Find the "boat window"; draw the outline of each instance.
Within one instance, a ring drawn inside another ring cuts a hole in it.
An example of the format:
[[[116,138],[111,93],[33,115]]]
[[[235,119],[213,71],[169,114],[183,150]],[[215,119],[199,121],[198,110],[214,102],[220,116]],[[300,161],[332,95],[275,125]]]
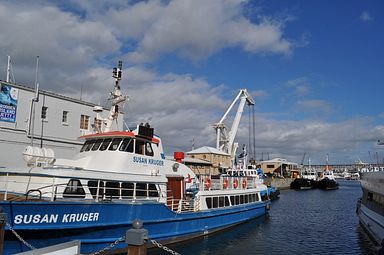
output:
[[[85,192],[79,179],[70,179],[64,191],[63,196],[63,197],[68,198],[85,198]]]
[[[249,203],[248,197],[250,197],[248,195],[244,195],[244,203]]]
[[[226,206],[230,206],[230,204],[229,200],[227,196],[225,196],[224,199],[225,199],[224,204]]]
[[[119,149],[120,151],[131,152],[133,153],[134,150],[132,149],[134,148],[133,145],[134,143],[132,138],[124,138],[123,142],[121,144]]]
[[[112,139],[108,138],[106,140],[105,138],[99,149],[101,151],[103,151],[107,149]]]
[[[104,182],[102,181],[96,181],[90,180],[92,181],[88,181],[88,187],[94,199],[96,199],[97,189],[98,185],[99,187],[99,198],[102,198],[104,194]]]
[[[105,189],[105,194],[106,198],[118,198],[120,194],[119,195],[120,183],[118,182],[106,182]]]
[[[90,142],[89,140],[85,142],[80,150],[80,152],[83,152]]]
[[[137,139],[135,141],[135,153],[138,154],[144,154],[144,146],[145,142]]]
[[[218,208],[218,197],[213,197],[213,208]]]
[[[231,205],[233,205],[231,206],[235,205],[235,200],[234,196],[230,196]]]
[[[235,198],[235,205],[239,205],[240,203],[239,195],[236,195]]]
[[[212,208],[212,197],[206,197],[206,200],[207,208],[210,209]]]
[[[244,204],[244,195],[240,195],[240,204]]]
[[[113,151],[117,150],[117,147],[118,149],[120,143],[122,139],[123,138],[114,138],[112,141],[111,145],[109,146],[108,150]]]
[[[224,207],[225,206],[224,203],[224,197],[219,197],[219,207]]]
[[[153,156],[154,155],[152,147],[150,142],[146,142],[145,145],[145,155],[149,156]]]
[[[82,151],[89,151],[92,147],[94,144],[95,140],[90,140],[86,142],[84,146],[84,150]]]
[[[91,150],[93,151],[97,151],[102,143],[103,141],[103,139],[100,139],[96,140]]]
[[[121,186],[122,190],[122,198],[131,198],[133,197],[134,185],[133,183],[127,182],[123,182]]]
[[[145,183],[136,183],[136,197],[147,197],[147,184]]]
[[[155,184],[148,184],[149,196],[150,197],[159,197],[159,192],[158,192]]]

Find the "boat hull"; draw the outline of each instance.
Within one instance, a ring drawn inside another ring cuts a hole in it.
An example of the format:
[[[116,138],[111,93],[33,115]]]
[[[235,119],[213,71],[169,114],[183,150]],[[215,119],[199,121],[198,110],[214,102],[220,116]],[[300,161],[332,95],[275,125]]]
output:
[[[359,219],[360,223],[368,233],[375,242],[377,245],[381,245],[384,240],[384,216],[377,213],[371,210],[367,207],[362,204],[360,204],[358,209],[357,212]]]
[[[157,202],[107,203],[43,202],[12,202],[2,201],[0,205],[8,216],[8,220],[16,232],[32,245],[37,248],[44,247],[73,240],[81,240],[81,253],[91,253],[99,250],[125,235],[126,231],[132,227],[132,220],[139,219],[143,221],[144,228],[148,230],[150,238],[160,241],[175,242],[211,233],[266,214],[269,201],[252,203],[197,212],[176,213],[170,210],[166,205]],[[4,254],[12,254],[29,250],[13,234],[6,226]],[[122,242],[114,248],[121,249],[126,247],[126,243]]]
[[[324,190],[334,190],[339,188],[339,185],[335,180],[331,179],[325,178],[319,181],[318,182],[317,188]]]
[[[384,171],[380,171],[376,172],[366,172],[361,175],[361,185],[363,193],[357,204],[357,212],[359,219],[360,223],[369,235],[375,242],[377,245],[381,246],[381,249],[384,249]]]
[[[292,189],[301,190],[312,189],[316,188],[317,184],[317,182],[313,180],[304,178],[297,178],[290,184],[290,188]]]

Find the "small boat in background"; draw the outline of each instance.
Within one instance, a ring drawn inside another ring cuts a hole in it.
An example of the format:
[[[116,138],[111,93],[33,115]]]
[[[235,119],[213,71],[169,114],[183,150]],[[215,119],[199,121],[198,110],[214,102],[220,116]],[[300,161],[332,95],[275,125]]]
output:
[[[292,189],[301,190],[313,189],[317,187],[317,171],[309,166],[308,168],[303,170],[300,175],[300,178],[296,178],[290,185],[291,190]]]
[[[305,178],[296,178],[290,185],[290,189],[303,190],[312,189],[316,188],[317,184],[317,182],[313,180]]]
[[[323,172],[323,177],[322,179],[318,181],[318,183],[317,187],[320,189],[327,190],[331,190],[338,189],[339,187],[339,185],[335,179],[333,172],[333,171],[328,170]]]
[[[321,178],[318,182],[318,187],[319,189],[328,190],[334,190],[339,188],[339,185],[336,180],[333,172],[331,169],[331,168],[328,163],[329,159],[327,154],[325,170],[324,172],[320,174]]]

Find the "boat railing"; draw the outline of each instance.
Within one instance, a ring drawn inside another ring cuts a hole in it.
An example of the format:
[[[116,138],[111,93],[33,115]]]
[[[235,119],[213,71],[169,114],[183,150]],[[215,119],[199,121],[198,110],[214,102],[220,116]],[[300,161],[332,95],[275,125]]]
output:
[[[194,199],[190,198],[191,199],[180,199],[177,210],[178,213],[185,212],[194,212],[195,210],[195,206]]]
[[[115,182],[99,180],[79,179],[70,179],[69,182],[59,182],[54,177],[50,178],[39,178],[39,180],[45,180],[43,181],[37,181],[32,178],[14,178],[10,182],[6,176],[5,178],[0,178],[0,199],[14,201],[37,200],[49,200],[53,201],[58,200],[84,200],[84,199],[100,201],[125,200],[160,200],[160,193],[155,186],[147,183],[121,182]]]
[[[220,178],[211,178],[214,176],[208,175],[200,175],[200,190],[204,191],[211,190],[243,189],[247,189],[256,188],[258,184],[259,179],[257,177],[247,176],[236,176],[222,175],[218,177]]]

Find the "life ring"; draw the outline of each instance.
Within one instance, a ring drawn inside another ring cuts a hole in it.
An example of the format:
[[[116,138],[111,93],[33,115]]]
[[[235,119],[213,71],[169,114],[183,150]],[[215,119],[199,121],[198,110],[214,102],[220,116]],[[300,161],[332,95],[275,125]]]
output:
[[[237,189],[238,185],[238,179],[235,179],[233,182],[233,188],[236,189]]]
[[[211,187],[211,180],[208,178],[206,178],[204,184],[205,184],[205,188],[208,189]]]
[[[245,189],[247,186],[247,180],[245,179],[243,179],[242,184],[243,189]]]
[[[226,189],[227,189],[228,185],[228,179],[224,179],[223,182],[223,188]]]

